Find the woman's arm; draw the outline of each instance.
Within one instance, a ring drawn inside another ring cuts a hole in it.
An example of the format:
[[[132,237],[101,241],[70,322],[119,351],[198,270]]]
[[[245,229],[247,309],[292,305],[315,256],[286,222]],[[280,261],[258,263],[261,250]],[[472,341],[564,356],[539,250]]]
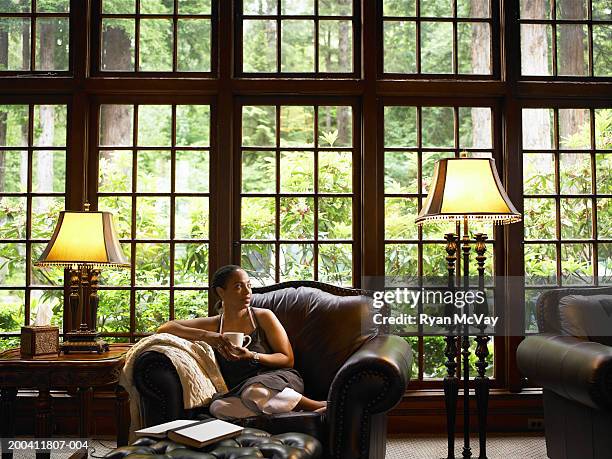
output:
[[[177,320],[169,321],[163,324],[158,328],[157,333],[169,333],[191,341],[204,341],[219,352],[225,358],[229,360],[236,360],[239,358],[235,353],[235,347],[227,338],[215,331],[218,326],[218,316],[209,317],[186,320]]]
[[[294,364],[294,357],[292,348],[284,328],[274,313],[267,309],[259,309],[257,313],[257,320],[260,326],[263,330],[272,349],[273,353],[267,354],[258,353],[259,361],[262,365],[273,368],[292,368]],[[236,352],[240,359],[248,360],[253,358],[254,353],[246,348],[239,348]]]

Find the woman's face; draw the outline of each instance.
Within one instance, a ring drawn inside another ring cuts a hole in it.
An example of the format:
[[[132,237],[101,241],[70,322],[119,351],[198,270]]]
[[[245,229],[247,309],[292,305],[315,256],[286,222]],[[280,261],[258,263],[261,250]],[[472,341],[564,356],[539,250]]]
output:
[[[217,287],[217,292],[225,305],[230,304],[236,306],[245,307],[249,305],[251,300],[251,285],[249,276],[244,270],[240,269],[235,271],[230,275],[226,284],[225,288]]]

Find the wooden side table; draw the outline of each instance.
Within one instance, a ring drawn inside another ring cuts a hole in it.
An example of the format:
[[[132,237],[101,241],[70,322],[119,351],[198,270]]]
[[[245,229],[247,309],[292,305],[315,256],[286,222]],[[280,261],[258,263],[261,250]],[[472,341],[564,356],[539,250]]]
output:
[[[127,392],[118,384],[120,373],[124,364],[125,356],[131,344],[110,344],[110,351],[103,354],[89,353],[23,358],[19,349],[11,349],[0,354],[0,437],[11,438],[15,435],[15,403],[18,389],[38,389],[38,396],[36,404],[35,434],[37,438],[47,438],[51,436],[52,411],[50,390],[72,390],[78,393],[80,405],[78,434],[80,438],[89,438],[92,419],[93,388],[112,385],[116,386],[117,446],[128,445],[129,423],[129,401]]]

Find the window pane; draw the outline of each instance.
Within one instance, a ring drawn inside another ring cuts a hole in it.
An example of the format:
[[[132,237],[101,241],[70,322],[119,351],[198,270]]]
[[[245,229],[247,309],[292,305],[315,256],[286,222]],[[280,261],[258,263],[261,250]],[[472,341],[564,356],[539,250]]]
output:
[[[417,145],[417,107],[388,106],[384,108],[384,141],[385,147],[409,147]]]
[[[557,24],[556,33],[557,31],[557,63],[559,75],[584,76],[588,76],[588,26],[580,24]],[[560,2],[563,3],[573,3],[571,2]]]
[[[314,156],[312,152],[281,152],[280,166],[281,192],[312,192],[314,189]]]
[[[275,153],[272,151],[242,151],[242,192],[247,193],[259,192],[274,193],[276,189],[276,166]]]
[[[459,107],[459,125],[460,147],[465,148],[492,148],[492,132],[491,109],[488,107]]]
[[[209,200],[205,197],[177,197],[175,200],[175,238],[180,239],[209,239]]]
[[[43,150],[41,151],[34,151],[32,155],[33,160],[32,169],[32,192],[49,193],[55,192],[58,193],[65,193],[66,169],[66,151],[55,151]]]
[[[242,111],[242,145],[247,146],[276,146],[276,106],[243,106]]]
[[[275,248],[273,244],[241,244],[241,265],[248,273],[251,279],[253,286],[259,286],[270,285],[275,282]]]
[[[26,285],[26,245],[23,243],[3,243],[0,252],[0,266],[2,266],[2,286],[13,286],[17,287]],[[0,214],[0,221],[5,220],[2,214]],[[4,233],[2,237],[8,237]]]
[[[211,70],[211,59],[210,55],[211,47],[211,24],[209,19],[178,19],[178,56],[177,58],[179,71],[192,71],[207,72]]]
[[[30,70],[31,49],[30,45],[31,35],[31,26],[29,18],[4,17],[0,17],[0,33],[5,33],[8,46],[13,52],[7,52],[5,58],[0,60],[0,70],[19,71]],[[15,9],[20,8],[16,5],[10,5]],[[28,7],[30,2],[28,0]]]
[[[417,198],[385,198],[385,238],[393,240],[410,239],[416,239],[418,236],[417,226],[414,222],[417,215]]]
[[[571,153],[567,154],[563,153],[560,156],[560,182],[562,194],[590,194],[592,190],[591,169],[591,158],[589,154]]]
[[[612,222],[612,198],[607,198],[603,199],[597,199],[597,218],[598,238],[603,239],[612,239],[612,225],[609,223]]]
[[[453,34],[451,23],[443,22],[421,22],[421,73],[452,73],[453,69],[452,64]]]
[[[457,27],[458,64],[459,68],[457,72],[467,74],[476,74],[489,75],[492,73],[490,52],[491,48],[491,38],[490,25],[485,23],[458,23]]]
[[[385,244],[385,276],[396,276],[400,277],[407,276],[413,277],[418,275],[418,246],[415,244]]]
[[[170,151],[138,151],[137,192],[148,192],[157,193],[170,192],[170,178],[171,156]]]
[[[142,105],[138,107],[138,132],[137,141],[139,146],[170,146],[171,142],[172,115],[171,106],[165,105]]]
[[[31,281],[31,285],[57,286],[64,286],[64,269],[60,267],[48,267],[42,268],[33,266],[33,263],[40,259],[40,257],[47,245],[47,243],[37,243],[35,244],[31,244],[31,261],[28,263],[30,271]],[[23,255],[25,260],[25,244],[20,244],[23,248]],[[3,263],[1,260],[0,264]]]
[[[69,31],[69,23],[68,18],[43,18],[39,17],[36,21],[36,53],[35,70],[68,70],[69,65],[68,61]]]
[[[551,149],[553,146],[553,135],[554,131],[553,124],[553,109],[522,109],[522,145],[523,149]]]
[[[135,311],[136,319],[136,332],[155,332],[160,325],[169,319],[169,292],[164,290],[140,290],[136,292],[136,307]]]
[[[140,35],[139,39],[140,49],[140,54],[139,71],[172,71],[173,37],[173,21],[164,19],[142,19],[140,22]]]
[[[384,72],[389,73],[416,73],[416,23],[411,21],[384,21],[383,25],[384,55]]]
[[[176,105],[176,145],[183,146],[208,146],[210,142],[209,140],[210,130],[210,106],[206,105]]]
[[[421,181],[423,193],[429,193],[429,188],[432,182],[436,162],[441,159],[454,157],[454,153],[450,152],[422,152],[422,176]]]
[[[323,20],[319,22],[319,71],[326,72],[352,72],[353,68],[352,33],[352,21]]]
[[[25,292],[20,290],[0,290],[0,331],[4,332],[19,331],[21,326],[25,323],[24,318]]]
[[[136,200],[136,237],[140,239],[165,239],[169,238],[170,209],[169,208],[170,202],[169,198],[145,197],[138,197]]]
[[[158,243],[140,243],[136,245],[136,280],[137,284],[142,286],[169,285],[169,245]]]
[[[134,71],[135,53],[135,20],[131,19],[112,19],[104,18],[102,21],[102,47],[101,66],[102,70],[111,71]]]
[[[561,229],[561,237],[564,239],[587,239],[592,237],[592,203],[590,199],[571,198],[569,199],[561,199],[560,205],[562,222]]]
[[[318,109],[318,147],[344,147],[353,145],[352,132],[352,107],[348,106],[320,106]]]
[[[32,197],[32,204],[31,238],[36,239],[48,239],[51,237],[56,225],[59,212],[64,209],[65,203],[65,197]]]
[[[241,239],[273,239],[275,235],[275,198],[247,198],[243,197],[241,201]]]
[[[447,264],[445,258],[445,244],[423,244],[422,248],[423,252],[422,264],[423,274],[424,278],[430,278],[431,284],[435,284],[439,281],[441,285],[447,285],[447,277],[439,275],[442,273],[447,273]]]
[[[60,311],[63,303],[63,290],[32,290],[30,298],[30,323],[33,323],[37,314],[38,308],[43,305],[48,305],[52,311]],[[58,314],[54,314],[51,319],[51,325],[58,326],[62,326],[62,313]]]
[[[277,38],[276,21],[270,20],[243,20],[243,72],[277,72]]]
[[[280,0],[281,8],[281,14],[286,15],[314,15],[314,0]]]
[[[591,147],[590,113],[588,109],[559,109],[559,147],[562,149],[587,149]]]
[[[98,192],[131,192],[132,188],[132,152],[124,150],[116,150],[114,151],[104,150],[99,152],[99,169]]]
[[[593,25],[593,46],[594,76],[612,76],[612,54],[609,49],[609,45],[612,41],[612,25]]]
[[[280,282],[295,280],[314,280],[314,253],[312,244],[280,244]]]
[[[420,15],[423,17],[451,17],[453,13],[452,14],[452,10],[453,0],[420,0]]]
[[[593,245],[584,243],[586,244],[561,244],[561,256],[563,261],[562,266],[562,275],[564,285],[593,285]]]
[[[540,154],[536,153],[523,153],[523,189],[525,194],[535,195],[540,193],[547,194],[551,194],[555,193],[554,155],[551,153]]]
[[[604,194],[612,194],[612,155],[608,154],[597,154],[596,157],[597,184],[596,185],[597,193]]]
[[[99,141],[101,146],[129,146],[133,145],[133,111],[134,109],[132,105],[101,105],[100,110],[100,128]]]
[[[126,14],[135,13],[135,5],[137,0],[102,0],[102,12],[105,14]]]
[[[280,239],[310,239],[314,238],[314,199],[309,197],[290,198],[286,197],[280,197],[280,213],[279,217],[280,225]]]
[[[344,286],[352,286],[352,246],[349,244],[322,244],[319,249],[319,281]]]
[[[352,239],[352,198],[320,198],[318,211],[319,227],[319,239]]]
[[[454,147],[454,116],[452,107],[422,107],[422,135],[424,147]]]
[[[599,149],[612,149],[612,109],[595,109],[595,126],[596,148]]]
[[[169,14],[173,13],[174,7],[174,0],[140,0],[140,10],[141,14]]]
[[[612,284],[612,243],[603,243],[598,245],[598,274],[599,280],[601,285],[608,285]]]
[[[383,16],[416,16],[416,0],[383,0]]]
[[[66,125],[67,111],[65,105],[34,105],[34,146],[53,146],[62,147],[66,146]]]
[[[99,290],[99,302],[97,314],[97,329],[101,332],[129,332],[130,328],[130,292],[126,290]]]
[[[191,150],[187,151],[176,151],[175,176],[175,191],[186,193],[204,193],[209,192],[209,177],[210,173],[209,152],[205,151],[198,151]]]
[[[587,0],[579,0],[565,1],[559,0],[555,2],[556,4],[556,19],[564,19],[571,20],[569,19],[582,20],[588,18],[588,9]]]
[[[490,17],[489,0],[457,0],[457,17],[478,18],[486,18]]]
[[[319,185],[319,192],[326,193],[343,193],[352,191],[352,152],[339,152],[323,151],[319,153]]]
[[[101,211],[108,211],[112,213],[115,227],[119,238],[122,239],[127,239],[131,237],[131,226],[132,204],[132,199],[129,197],[111,196],[113,197],[100,197],[98,200],[98,209]]]
[[[552,31],[551,26],[544,24],[521,24],[521,71],[522,75],[526,75],[543,76],[552,75],[551,37]]]
[[[101,271],[100,280],[100,284],[104,287],[108,286],[117,287],[115,286],[129,287],[131,283],[131,271],[128,269],[105,269]],[[127,243],[120,243],[122,251],[129,263],[131,258],[130,249],[130,245]],[[115,223],[117,222],[119,215],[115,213],[114,218]],[[129,305],[125,306],[129,309]],[[129,300],[129,294],[128,296],[128,302]]]
[[[178,14],[211,14],[211,0],[178,0]]]
[[[352,15],[352,0],[318,0],[319,15],[344,15],[348,16]]]
[[[525,278],[525,285],[557,285],[557,274],[556,251],[554,244],[525,244],[524,248]]]
[[[7,1],[5,0],[0,3],[0,13],[23,13],[31,11],[31,0],[15,0]]]
[[[555,203],[554,199],[530,199],[524,199],[524,228],[526,240],[543,239],[556,239],[556,226],[552,223],[556,221],[556,216]]]
[[[281,72],[314,72],[314,48],[315,44],[314,39],[314,22],[307,20],[283,20],[281,24]]]
[[[21,193],[26,192],[27,186],[27,151],[9,151],[5,150],[0,152],[0,161],[1,167],[0,193]],[[65,179],[63,176],[62,181]]]
[[[188,290],[184,291],[175,291],[174,298],[175,319],[184,320],[208,316],[208,292],[201,290]]]
[[[0,105],[0,122],[4,129],[0,136],[0,146],[28,146],[28,121],[29,117],[27,105]]]
[[[175,244],[175,256],[174,279],[175,285],[192,285],[201,286],[207,284],[208,274],[208,266],[209,248],[208,244]]]
[[[254,15],[275,14],[277,13],[277,0],[243,0],[242,2],[244,14]]]
[[[405,152],[387,151],[385,154],[385,193],[418,193],[418,175],[417,152]]]
[[[521,19],[550,19],[550,13],[551,9],[550,4],[550,0],[520,0],[520,13]]]
[[[592,0],[592,16],[593,20],[606,20],[608,21],[612,20],[612,8],[610,7],[609,0]]]
[[[291,147],[314,146],[314,108],[310,106],[282,106],[280,116],[280,146]]]

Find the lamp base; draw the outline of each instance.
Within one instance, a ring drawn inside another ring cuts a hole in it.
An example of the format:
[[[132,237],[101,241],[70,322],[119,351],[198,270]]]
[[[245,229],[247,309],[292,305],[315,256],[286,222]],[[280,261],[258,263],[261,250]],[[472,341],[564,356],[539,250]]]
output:
[[[96,352],[100,354],[109,351],[109,345],[103,340],[99,338],[99,334],[97,331],[87,330],[80,330],[67,333],[61,346],[61,351],[67,354],[71,352]]]

